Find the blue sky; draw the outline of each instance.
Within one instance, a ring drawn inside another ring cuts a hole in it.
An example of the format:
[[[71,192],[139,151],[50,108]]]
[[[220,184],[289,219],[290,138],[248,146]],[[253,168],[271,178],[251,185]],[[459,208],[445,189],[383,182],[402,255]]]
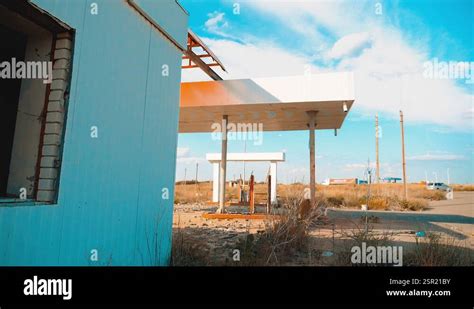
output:
[[[432,180],[447,181],[448,168],[452,183],[474,183],[473,106],[474,84],[467,82],[470,78],[427,78],[425,74],[427,64],[454,61],[467,63],[466,74],[474,71],[474,28],[472,24],[474,17],[473,2],[469,0],[451,1],[445,0],[423,1],[227,1],[181,0],[180,2],[189,13],[189,25],[226,65],[228,73],[218,71],[224,79],[301,75],[309,65],[312,73],[346,71],[354,71],[356,101],[336,138],[333,131],[317,131],[317,182],[327,178],[362,177],[369,159],[373,165],[375,157],[375,139],[374,118],[377,113],[382,131],[380,146],[381,176],[401,177],[401,160],[399,110],[404,110],[405,119],[407,170],[409,181]],[[255,145],[250,141],[229,141],[229,152],[261,152],[286,151],[286,162],[278,165],[279,182],[308,181],[308,132],[272,132],[264,133],[262,146]],[[183,179],[186,168],[188,179],[194,178],[196,163],[199,163],[199,180],[211,179],[211,166],[205,159],[206,152],[220,152],[220,143],[208,134],[179,134],[177,180]],[[246,173],[253,171],[258,181],[266,176],[268,168],[267,164],[246,164]],[[185,70],[182,81],[209,80],[200,70]],[[242,163],[229,163],[228,179],[238,176],[244,172]]]

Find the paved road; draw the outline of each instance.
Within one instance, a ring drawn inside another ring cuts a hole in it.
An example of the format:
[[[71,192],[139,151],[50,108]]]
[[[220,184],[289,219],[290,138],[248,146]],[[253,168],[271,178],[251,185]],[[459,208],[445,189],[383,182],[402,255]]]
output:
[[[422,213],[443,214],[448,214],[464,216],[470,217],[474,217],[474,192],[454,192],[454,199],[450,200],[434,201],[430,203],[429,208]]]
[[[447,223],[474,224],[474,218],[473,214],[474,204],[474,192],[455,192],[454,199],[452,200],[437,201],[431,202],[427,210],[419,212],[380,211],[368,211],[369,216],[376,216],[383,220],[411,222],[417,222],[421,223],[426,222],[442,222]],[[337,218],[358,219],[366,213],[360,210],[351,210],[331,209],[327,212],[330,218]]]
[[[386,211],[367,211],[368,215],[377,217],[379,220],[377,224],[378,228],[393,230],[402,230],[407,229],[417,231],[424,230],[441,232],[459,239],[472,239],[474,236],[474,192],[454,192],[454,200],[435,201],[431,202],[427,210],[419,212],[412,212],[408,211],[404,212]],[[344,222],[360,222],[361,217],[365,215],[365,211],[357,210],[352,210],[330,209],[328,213],[329,218],[336,219]]]

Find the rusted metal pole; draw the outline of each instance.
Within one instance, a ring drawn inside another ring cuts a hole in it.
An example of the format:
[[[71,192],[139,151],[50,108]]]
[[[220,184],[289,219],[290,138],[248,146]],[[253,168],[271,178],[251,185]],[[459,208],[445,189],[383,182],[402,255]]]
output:
[[[242,191],[242,180],[243,179],[239,178],[238,183],[238,197],[239,203],[242,203],[243,198]]]
[[[404,191],[404,195],[405,199],[408,199],[407,184],[406,171],[405,152],[404,133],[403,114],[403,113],[404,112],[400,111],[400,117],[401,133],[402,153],[402,161],[403,177]]]
[[[376,137],[376,183],[379,183],[380,179],[380,172],[379,153],[379,130],[378,115],[376,115],[375,118]]]
[[[220,172],[219,179],[219,207],[216,213],[224,213],[225,201],[225,192],[226,186],[225,188],[226,174],[227,152],[227,132],[228,116],[224,115],[222,119],[222,125],[221,132],[222,134],[221,139],[222,137],[221,153]]]
[[[307,113],[309,117],[309,137],[310,159],[310,202],[312,208],[315,204],[316,186],[316,174],[315,151],[315,135],[316,117],[317,111],[309,111]]]
[[[249,200],[250,212],[251,214],[255,213],[255,207],[254,190],[254,175],[252,175],[250,176],[249,189]]]

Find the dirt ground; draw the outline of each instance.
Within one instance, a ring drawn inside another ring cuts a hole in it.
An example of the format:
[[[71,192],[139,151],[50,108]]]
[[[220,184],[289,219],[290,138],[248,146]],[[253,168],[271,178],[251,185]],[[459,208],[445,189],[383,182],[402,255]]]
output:
[[[366,227],[365,215],[367,214],[367,225],[374,234],[383,235],[389,235],[393,242],[409,246],[414,245],[420,238],[416,236],[417,232],[426,233],[435,232],[451,239],[455,245],[473,249],[474,231],[474,220],[473,216],[474,202],[474,192],[455,192],[454,200],[432,201],[427,209],[423,211],[370,211],[366,212],[357,210],[327,209],[327,219],[320,224],[308,228],[309,241],[307,250],[293,252],[290,260],[279,265],[335,265],[331,258],[332,253],[344,247],[349,239],[359,231],[363,231]],[[217,207],[203,203],[177,204],[174,210],[173,230],[176,243],[176,237],[192,244],[194,249],[203,252],[207,260],[205,265],[233,265],[238,266],[240,262],[233,259],[234,250],[251,235],[257,237],[265,232],[267,222],[260,220],[231,219],[227,220],[206,219],[201,216],[205,213],[214,213]]]

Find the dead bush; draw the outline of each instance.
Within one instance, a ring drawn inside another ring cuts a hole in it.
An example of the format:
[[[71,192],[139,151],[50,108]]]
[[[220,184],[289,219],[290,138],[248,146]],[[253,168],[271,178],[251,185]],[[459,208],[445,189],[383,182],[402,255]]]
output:
[[[352,254],[351,249],[355,246],[361,247],[364,242],[367,246],[386,246],[390,245],[393,241],[393,234],[390,232],[376,232],[371,225],[360,224],[355,226],[357,227],[348,231],[344,231],[344,230],[340,232],[341,236],[347,240],[340,247],[336,249],[335,257],[332,261],[331,265],[336,266],[352,266],[351,258]],[[369,223],[372,220],[368,220]]]
[[[414,196],[417,198],[421,198],[421,199],[437,201],[446,199],[446,192],[442,191],[434,190],[426,190],[422,191]]]
[[[426,200],[420,199],[403,199],[398,202],[400,208],[403,210],[420,211],[424,209],[428,206],[428,202]]]
[[[442,238],[439,234],[429,233],[426,238],[417,238],[416,245],[405,253],[404,264],[408,266],[473,266],[473,251],[456,239],[451,237]]]
[[[204,242],[197,242],[195,238],[189,239],[184,232],[179,229],[173,233],[172,252],[171,262],[171,266],[208,266],[212,263],[209,258],[209,253],[206,249],[207,247]]]
[[[371,210],[385,210],[389,208],[390,202],[389,204],[389,200],[387,197],[379,196],[373,196],[375,197],[371,197],[368,202],[368,208]]]
[[[326,198],[326,200],[328,204],[328,206],[335,207],[339,207],[344,205],[345,204],[345,200],[344,196],[338,195],[334,196],[330,196]]]
[[[247,239],[241,243],[239,248],[245,257],[250,259],[243,263],[247,265],[281,265],[291,260],[291,257],[296,253],[306,249],[308,244],[308,228],[313,224],[323,217],[324,202],[319,199],[319,204],[312,208],[308,207],[306,213],[300,207],[306,203],[303,197],[303,191],[298,192],[296,191],[287,195],[282,204],[284,211],[278,218],[269,219],[265,223],[265,231],[258,237]]]

